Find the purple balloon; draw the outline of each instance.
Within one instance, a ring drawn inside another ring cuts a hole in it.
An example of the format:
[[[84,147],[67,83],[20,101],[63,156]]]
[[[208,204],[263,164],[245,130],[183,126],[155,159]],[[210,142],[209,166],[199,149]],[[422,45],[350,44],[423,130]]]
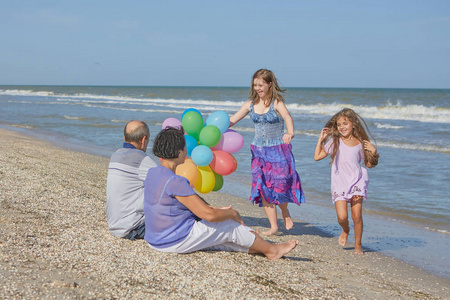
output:
[[[175,118],[168,118],[163,122],[162,127],[162,129],[164,129],[168,127],[174,127],[181,128],[182,126],[182,122],[179,120]]]
[[[213,147],[210,148],[213,150],[220,150],[224,151],[228,153],[234,153],[238,151],[242,148],[244,144],[244,140],[242,136],[242,135],[231,129],[228,129],[222,134],[221,139],[217,145]]]

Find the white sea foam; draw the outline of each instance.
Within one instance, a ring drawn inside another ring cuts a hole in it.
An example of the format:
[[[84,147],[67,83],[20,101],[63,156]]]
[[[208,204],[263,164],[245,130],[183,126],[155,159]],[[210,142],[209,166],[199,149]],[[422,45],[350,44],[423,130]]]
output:
[[[386,129],[400,129],[404,128],[404,126],[400,126],[388,124],[376,123],[375,124],[377,128]]]
[[[450,153],[450,148],[448,147],[443,146],[431,145],[412,143],[406,143],[394,141],[377,141],[377,146],[393,148],[401,149],[416,150],[426,151],[437,152]]]
[[[431,145],[416,143],[409,143],[397,141],[381,140],[377,139],[376,146],[378,147],[382,147],[400,149],[415,150],[424,151],[437,152],[446,153],[450,153],[450,147],[441,146],[437,145]],[[300,135],[313,136],[318,137],[320,134],[320,132],[315,130],[295,130],[295,135]],[[241,128],[238,129],[241,130]]]
[[[158,113],[164,113],[173,114],[180,113],[180,111],[179,110],[155,109],[129,108],[115,107],[111,107],[99,105],[85,104],[83,104],[87,107],[100,108],[112,109],[116,110],[129,111],[141,112]]]
[[[45,91],[24,90],[23,90],[0,90],[0,95],[4,95],[21,96],[53,96],[54,94],[53,92]]]
[[[291,113],[325,115],[330,116],[345,107],[351,108],[357,112],[365,119],[398,120],[403,120],[434,123],[450,123],[450,108],[446,107],[438,107],[413,104],[409,105],[404,105],[399,100],[395,105],[388,101],[380,106],[358,106],[350,104],[335,103],[327,104],[301,104],[293,103],[286,105]],[[55,94],[55,92],[27,90],[0,90],[0,95],[29,96],[56,97],[57,101],[66,102],[79,102],[87,104],[116,104],[141,106],[158,105],[174,108],[184,108],[195,107],[201,110],[223,110],[229,112],[235,112],[243,103],[243,101],[225,101],[194,99],[172,99],[150,98],[138,98],[122,96],[97,95],[85,93],[80,93],[72,95],[62,94]],[[396,127],[388,127],[392,129],[399,129]]]
[[[291,113],[300,113],[326,115],[330,116],[345,107],[351,108],[357,112],[365,119],[403,120],[424,122],[437,123],[450,123],[450,108],[440,108],[432,106],[416,105],[402,105],[400,102],[394,105],[388,103],[382,106],[357,106],[349,104],[337,104],[339,103],[306,105],[300,104],[288,104],[287,106]],[[185,99],[132,98],[119,96],[103,96],[85,94],[72,96],[70,98],[82,99],[83,102],[95,103],[94,99],[103,103],[114,104],[143,105],[163,105],[167,107],[180,108],[187,108],[195,106],[203,110],[222,110],[232,112],[236,111],[244,103],[241,101],[224,101]]]
[[[349,104],[334,103],[330,104],[320,104],[313,104],[315,105],[292,104],[286,105],[291,112],[312,114],[331,115],[346,107],[354,110],[365,119],[405,120],[435,123],[450,123],[450,108],[440,108],[432,106],[416,105],[402,105],[399,103],[395,105],[389,104],[382,106],[357,106]]]
[[[87,119],[84,117],[80,117],[68,116],[64,115],[64,118],[70,120],[78,120],[82,121]]]

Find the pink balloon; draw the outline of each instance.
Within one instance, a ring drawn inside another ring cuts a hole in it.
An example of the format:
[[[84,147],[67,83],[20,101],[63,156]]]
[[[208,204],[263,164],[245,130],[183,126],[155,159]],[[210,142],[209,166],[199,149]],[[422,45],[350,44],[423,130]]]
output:
[[[220,175],[224,175],[223,176],[231,174],[236,168],[236,162],[232,155],[224,151],[218,150],[214,150],[213,153],[213,159],[210,164],[210,166],[213,170],[215,172]]]
[[[231,129],[228,129],[222,134],[221,139],[217,145],[211,148],[213,150],[220,150],[224,151],[228,153],[234,153],[238,151],[243,147],[244,143],[244,139],[243,139],[242,135]]]
[[[163,122],[162,127],[162,129],[164,129],[168,127],[176,127],[181,128],[182,124],[183,123],[179,120],[175,118],[168,118]]]

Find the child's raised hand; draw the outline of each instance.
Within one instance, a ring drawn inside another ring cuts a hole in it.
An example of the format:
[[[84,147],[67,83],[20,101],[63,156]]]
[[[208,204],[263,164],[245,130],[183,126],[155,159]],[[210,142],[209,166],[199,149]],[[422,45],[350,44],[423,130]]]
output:
[[[376,148],[373,144],[366,140],[363,141],[363,146],[364,150],[367,150],[373,153],[374,154],[376,154],[377,149]]]
[[[322,129],[319,139],[322,140],[325,138],[329,131],[329,129],[330,128],[326,127]]]

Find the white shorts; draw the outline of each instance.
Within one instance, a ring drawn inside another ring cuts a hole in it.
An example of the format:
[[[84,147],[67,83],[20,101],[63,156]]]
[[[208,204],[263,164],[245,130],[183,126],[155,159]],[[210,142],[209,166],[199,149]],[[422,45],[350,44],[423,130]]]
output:
[[[178,253],[188,253],[200,250],[229,251],[230,252],[248,252],[250,247],[253,245],[255,239],[254,230],[233,220],[228,220],[221,222],[214,223],[201,220],[202,221],[195,222],[188,236],[181,242],[175,245],[165,248],[156,248],[149,244],[150,248],[161,252]]]

